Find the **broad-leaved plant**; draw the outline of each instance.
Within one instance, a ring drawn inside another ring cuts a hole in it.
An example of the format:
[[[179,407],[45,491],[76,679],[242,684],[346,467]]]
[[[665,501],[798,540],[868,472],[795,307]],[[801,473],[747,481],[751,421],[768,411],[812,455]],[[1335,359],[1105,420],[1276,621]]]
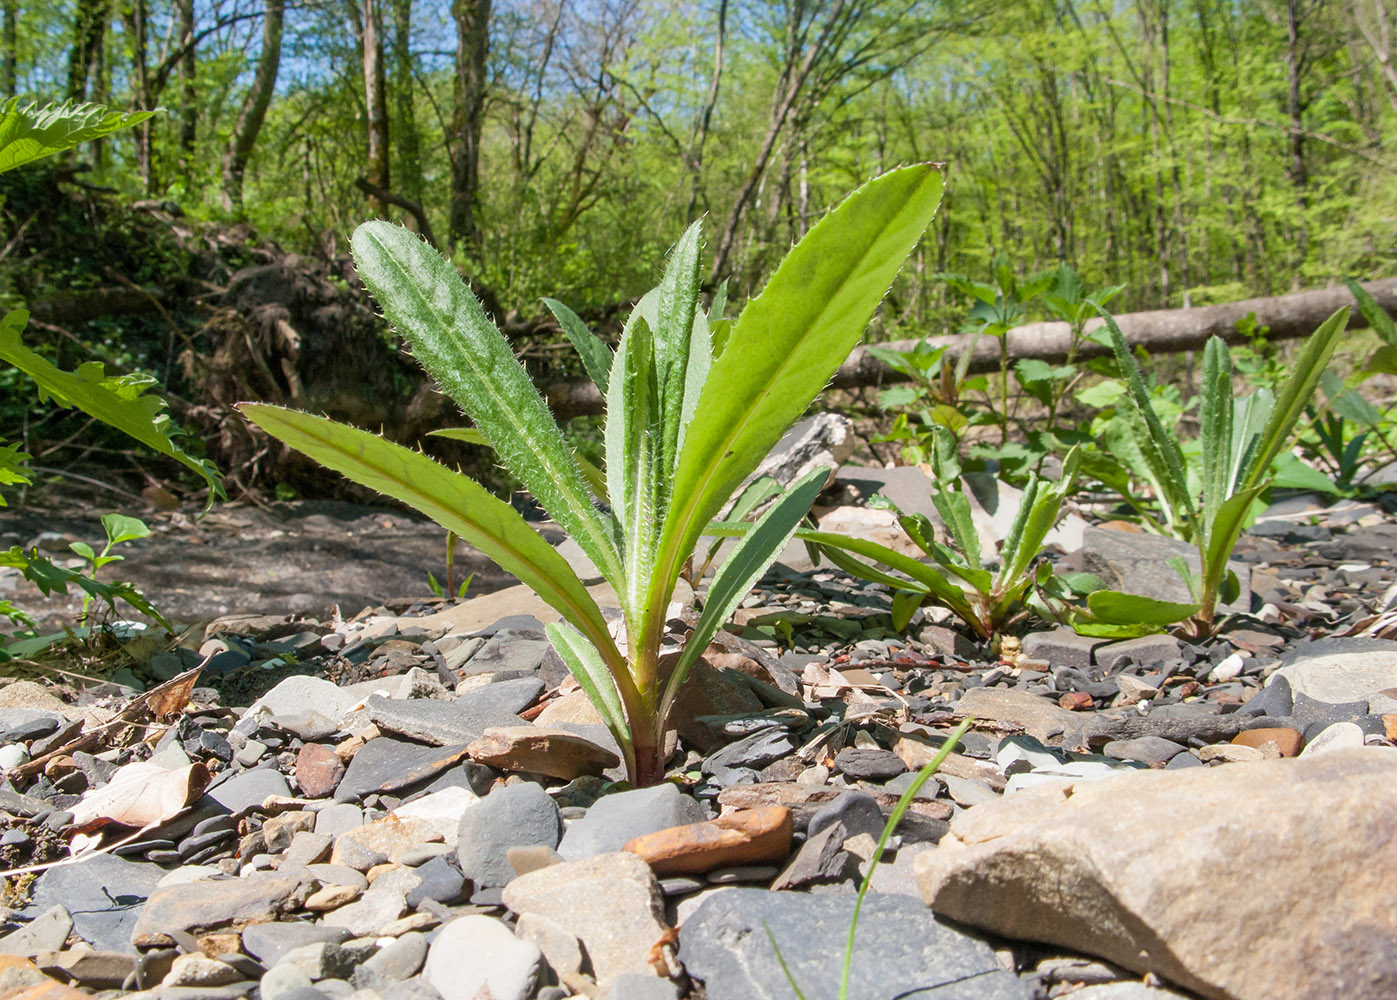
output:
[[[680,652],[661,656],[674,588],[704,529],[824,386],[858,340],[902,263],[924,233],[941,198],[941,176],[932,164],[891,171],[864,186],[810,230],[734,322],[712,323],[698,304],[702,267],[698,223],[671,250],[660,284],[631,314],[614,355],[578,323],[569,330],[606,399],[605,454],[606,505],[599,502],[548,409],[503,337],[452,266],[412,232],[380,221],[363,224],[351,243],[360,275],[424,368],[475,424],[506,467],[583,550],[613,589],[624,619],[625,638],[615,639],[598,605],[569,564],[508,504],[421,453],[324,418],[264,404],[243,404],[243,412],[263,430],[357,482],[409,504],[479,549],[538,593],[564,620],[546,627],[551,641],[620,744],[631,780],[644,786],[662,778],[666,721],[685,678],[712,638],[783,547],[823,485],[826,469],[798,479],[761,517],[718,569],[697,623]]]

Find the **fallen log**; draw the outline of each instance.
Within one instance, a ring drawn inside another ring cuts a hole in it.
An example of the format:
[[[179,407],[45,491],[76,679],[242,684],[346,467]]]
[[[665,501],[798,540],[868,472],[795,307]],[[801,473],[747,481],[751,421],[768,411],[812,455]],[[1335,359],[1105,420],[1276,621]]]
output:
[[[1334,288],[1185,309],[1144,311],[1115,317],[1127,341],[1156,355],[1199,349],[1215,334],[1231,344],[1247,340],[1236,325],[1252,313],[1260,326],[1268,327],[1267,340],[1278,341],[1306,337],[1337,309],[1350,306],[1349,330],[1368,326],[1347,287]],[[1038,322],[1011,329],[1006,338],[1010,362],[1032,358],[1055,364],[1066,360],[1072,339],[1069,324],[1062,322]],[[1000,362],[999,343],[991,336],[950,335],[925,338],[930,347],[946,347],[946,363],[955,364],[974,339],[969,372],[978,373],[996,370]],[[862,346],[856,349],[831,379],[834,387],[850,388],[904,381],[906,377],[888,368]],[[586,381],[568,381],[547,386],[543,391],[554,413],[561,417],[601,413],[603,401],[595,386]],[[1363,284],[1364,289],[1389,313],[1397,317],[1397,277]],[[1108,348],[1087,340],[1079,345],[1076,357],[1083,360],[1111,353]],[[904,340],[878,345],[898,350],[911,351],[920,341]],[[1088,322],[1088,332],[1104,324],[1102,320]]]

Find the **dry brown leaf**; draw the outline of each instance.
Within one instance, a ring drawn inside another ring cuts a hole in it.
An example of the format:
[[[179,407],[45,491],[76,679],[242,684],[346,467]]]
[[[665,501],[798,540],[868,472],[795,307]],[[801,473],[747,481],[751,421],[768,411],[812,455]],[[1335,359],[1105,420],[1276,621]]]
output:
[[[126,765],[119,769],[108,784],[85,795],[73,808],[73,825],[81,831],[89,832],[111,825],[146,828],[158,825],[174,817],[204,793],[211,780],[207,767],[198,762],[172,771],[146,761]]]

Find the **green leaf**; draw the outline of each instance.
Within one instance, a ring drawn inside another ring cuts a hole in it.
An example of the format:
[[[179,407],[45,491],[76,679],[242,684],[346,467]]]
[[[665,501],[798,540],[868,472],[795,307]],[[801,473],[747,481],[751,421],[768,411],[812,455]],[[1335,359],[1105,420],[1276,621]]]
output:
[[[22,310],[9,313],[0,322],[0,359],[14,365],[36,382],[42,397],[49,397],[60,406],[78,409],[131,437],[155,451],[180,462],[203,477],[210,489],[209,502],[224,495],[219,475],[212,463],[191,456],[173,442],[178,432],[163,409],[166,403],[157,396],[142,394],[156,382],[147,376],[136,375],[105,378],[101,362],[91,362],[81,365],[74,374],[63,371],[23,346],[20,336],[29,316]]]
[[[1080,451],[1074,446],[1063,461],[1062,475],[1057,483],[1047,485],[1031,475],[1013,525],[1001,549],[1002,568],[998,576],[1002,586],[1011,586],[1023,576],[1034,559],[1042,552],[1044,541],[1058,519],[1063,500],[1073,489],[1080,465]]]
[[[755,523],[730,554],[719,569],[709,589],[702,613],[680,656],[666,685],[665,697],[661,703],[661,719],[666,717],[668,709],[693,664],[706,650],[716,632],[727,620],[791,539],[798,525],[822,490],[830,471],[820,466],[796,480]]]
[[[660,524],[660,483],[665,474],[658,453],[662,428],[654,356],[655,341],[647,321],[634,312],[620,342],[617,362],[612,367],[608,396],[605,437],[607,487],[624,542],[622,578],[614,583],[630,623],[636,622],[635,613],[642,607],[651,574],[656,539]]]
[[[149,527],[140,519],[116,513],[110,513],[102,516],[100,520],[103,526],[110,544],[114,545],[142,538],[148,537],[151,533]]]
[[[319,417],[266,404],[243,403],[239,407],[245,416],[263,430],[318,462],[364,486],[405,503],[473,545],[530,588],[596,645],[612,668],[626,674],[623,658],[612,640],[599,608],[566,560],[529,526],[517,511],[468,478],[415,451],[387,441],[375,435]]]
[[[544,297],[543,301],[559,323],[562,330],[576,350],[589,377],[605,397],[607,391],[609,375],[613,359],[612,351],[605,342],[591,332],[577,315],[568,307],[555,299]]]
[[[695,409],[675,471],[672,497],[655,564],[656,570],[647,602],[650,622],[662,623],[664,596],[706,524],[715,516],[733,492],[822,389],[858,340],[902,263],[924,233],[941,199],[942,179],[935,165],[920,165],[893,171],[868,183],[817,224],[787,256],[762,293],[747,304],[713,365]]]
[[[1209,338],[1204,350],[1200,392],[1201,400],[1199,417],[1203,465],[1203,482],[1202,495],[1204,536],[1210,529],[1219,507],[1229,494],[1231,485],[1229,474],[1232,456],[1234,407],[1232,384],[1232,368],[1227,347],[1220,337]]]
[[[1215,593],[1226,571],[1226,565],[1232,553],[1238,538],[1251,519],[1250,515],[1252,503],[1268,484],[1262,484],[1237,493],[1220,506],[1212,530],[1207,537],[1207,546],[1202,567],[1202,574],[1205,593]],[[1211,608],[1204,608],[1205,613]]]
[[[149,119],[157,111],[122,112],[109,110],[96,104],[63,104],[40,107],[34,104],[21,107],[16,97],[0,106],[0,174],[43,157],[70,149]]]
[[[695,221],[673,247],[659,288],[658,325],[654,330],[655,338],[654,357],[662,430],[658,451],[661,481],[667,487],[677,458],[681,424],[685,415],[686,390],[701,391],[703,379],[692,385],[688,378],[691,346],[701,278],[700,223]],[[688,409],[691,414],[698,400],[690,400]],[[701,355],[706,359],[707,345]]]
[[[1361,370],[1368,374],[1397,374],[1397,347],[1385,344],[1379,347],[1368,359]]]
[[[618,676],[607,668],[593,643],[571,626],[557,623],[545,624],[545,633],[574,678],[582,688],[623,751],[628,772],[633,772],[634,762],[633,739],[617,684]]]
[[[32,457],[20,449],[20,445],[0,442],[0,486],[7,486],[31,483],[30,472],[24,463]],[[0,493],[0,507],[8,506],[4,497]]]
[[[1093,637],[1112,639],[1120,639],[1135,638],[1164,631],[1164,625],[1126,624],[1078,620],[1073,622],[1073,629],[1078,634]]]
[[[1373,329],[1390,348],[1397,349],[1397,322],[1372,297],[1364,288],[1351,278],[1346,278],[1346,285],[1355,298],[1359,311]]]
[[[1279,456],[1273,466],[1270,484],[1277,487],[1314,491],[1336,495],[1341,492],[1332,479],[1291,452],[1286,452]]]
[[[1153,472],[1157,487],[1168,494],[1167,503],[1180,513],[1190,518],[1194,516],[1194,506],[1188,492],[1184,461],[1177,440],[1165,430],[1151,403],[1140,368],[1112,315],[1104,310],[1097,309],[1108,327],[1111,346],[1121,370],[1127,390],[1127,397],[1133,404],[1134,412],[1143,423],[1143,432],[1137,436],[1137,445]]]
[[[1098,409],[1116,405],[1125,391],[1123,383],[1114,379],[1105,379],[1095,384],[1084,387],[1075,394],[1076,401],[1083,405]]]
[[[1306,341],[1299,356],[1295,360],[1291,374],[1276,396],[1276,404],[1248,466],[1238,480],[1237,488],[1244,490],[1262,483],[1277,455],[1289,445],[1293,428],[1309,403],[1334,351],[1339,337],[1347,327],[1348,308],[1341,308],[1322,323]]]
[[[604,472],[595,465],[574,451],[573,458],[585,480],[598,498],[606,499],[608,495]],[[472,427],[439,428],[428,432],[428,436],[441,437],[479,446],[490,447],[490,443],[481,431]]]
[[[892,596],[891,609],[891,617],[894,630],[901,632],[908,626],[913,616],[923,602],[925,595],[921,593],[907,590],[896,590]]]
[[[1110,590],[1102,590],[1090,594],[1087,600],[1088,608],[1094,616],[1104,622],[1113,624],[1159,626],[1171,624],[1185,620],[1198,611],[1198,605],[1163,601],[1139,595]]]
[[[454,268],[420,238],[402,227],[377,221],[358,226],[351,241],[360,277],[412,347],[415,357],[445,392],[471,417],[503,462],[618,589],[622,574],[615,522],[596,511],[590,491],[543,400],[504,339]]]

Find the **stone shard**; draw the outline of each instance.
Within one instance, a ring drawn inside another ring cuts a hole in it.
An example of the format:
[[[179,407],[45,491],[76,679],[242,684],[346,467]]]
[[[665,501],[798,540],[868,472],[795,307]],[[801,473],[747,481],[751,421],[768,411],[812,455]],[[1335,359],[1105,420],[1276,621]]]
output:
[[[606,769],[619,766],[621,759],[610,751],[572,732],[535,725],[519,725],[489,728],[467,748],[470,756],[478,762],[506,771],[525,771],[568,780],[584,775],[600,776]]]
[[[168,886],[158,889],[150,895],[131,934],[132,943],[138,947],[164,946],[172,942],[169,931],[195,932],[230,924],[236,930],[251,923],[275,920],[300,908],[315,886],[299,874],[268,873],[233,879]]]
[[[794,832],[791,811],[781,806],[768,806],[731,813],[711,821],[674,827],[634,838],[625,844],[624,849],[642,858],[656,875],[701,874],[721,867],[785,862]]]
[[[1370,747],[1295,759],[1276,759],[1191,772],[1138,770],[1100,781],[1031,789],[960,814],[940,847],[916,858],[917,880],[924,899],[938,914],[1012,938],[1028,938],[1087,952],[1142,973],[1150,972],[1206,997],[1227,1000],[1305,997],[1311,1000],[1397,996],[1397,913],[1378,873],[1397,865],[1397,844],[1390,832],[1397,820],[1397,749]]]

